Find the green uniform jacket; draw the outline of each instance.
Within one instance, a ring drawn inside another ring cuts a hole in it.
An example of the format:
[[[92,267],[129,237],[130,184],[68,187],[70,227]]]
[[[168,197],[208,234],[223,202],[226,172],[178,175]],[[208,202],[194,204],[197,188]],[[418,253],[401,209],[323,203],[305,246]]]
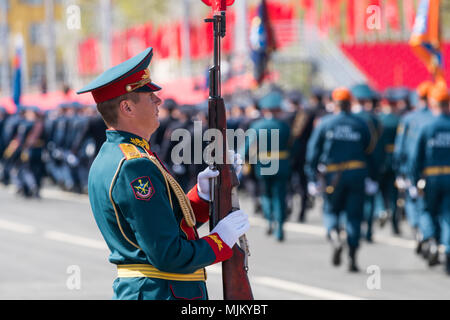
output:
[[[170,278],[177,279],[177,274],[191,274],[209,265],[228,259],[233,253],[217,234],[199,239],[195,226],[189,227],[173,189],[168,193],[168,186],[161,170],[147,156],[152,155],[147,142],[143,139],[130,133],[119,131],[107,131],[107,138],[93,164],[89,176],[89,198],[96,222],[111,252],[109,259],[111,263],[121,266],[137,265],[155,268],[160,272],[171,273]],[[207,299],[205,282],[197,279],[190,281],[170,280],[146,276],[148,277],[120,277],[114,282],[115,299],[171,299],[182,298],[191,299],[196,298]],[[208,220],[208,202],[199,199],[196,186],[187,194],[198,225]]]
[[[280,119],[273,118],[269,119],[265,118],[254,122],[249,129],[254,131],[256,135],[250,136],[249,142],[246,146],[246,151],[245,153],[250,155],[250,162],[257,155],[255,166],[255,173],[256,177],[268,176],[289,177],[290,173],[290,151],[288,146],[290,135],[290,130],[289,125]]]

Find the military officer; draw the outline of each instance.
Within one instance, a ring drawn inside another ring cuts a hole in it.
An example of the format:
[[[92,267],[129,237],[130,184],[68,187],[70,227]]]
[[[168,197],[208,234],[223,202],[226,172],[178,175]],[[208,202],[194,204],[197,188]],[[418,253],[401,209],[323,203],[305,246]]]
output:
[[[424,211],[429,215],[430,221],[425,225],[423,239],[429,242],[428,264],[432,266],[439,263],[439,253],[438,246],[441,239],[445,247],[446,259],[445,269],[448,275],[450,275],[450,197],[448,196],[450,192],[450,110],[449,106],[450,98],[447,87],[442,85],[436,85],[431,89],[430,96],[430,104],[433,111],[436,115],[432,120],[422,126],[415,144],[414,152],[411,161],[413,171],[414,183],[418,188],[423,189]],[[439,238],[439,231],[440,226],[442,234]]]
[[[249,154],[250,161],[252,161],[252,152],[257,156],[254,167],[256,178],[261,188],[261,203],[263,213],[268,222],[267,234],[272,234],[275,229],[275,238],[280,242],[284,240],[284,233],[283,226],[286,215],[286,199],[287,187],[290,176],[290,169],[288,143],[290,136],[290,130],[288,124],[279,119],[282,115],[281,104],[283,100],[283,96],[278,92],[272,91],[259,100],[259,105],[263,114],[263,118],[251,124],[250,130],[254,130],[255,134],[246,147],[245,154]]]
[[[310,193],[315,194],[322,189],[319,185],[319,179],[323,178],[324,204],[324,221],[327,231],[328,239],[332,241],[333,249],[332,263],[336,266],[341,265],[341,256],[343,245],[340,235],[340,215],[343,210],[346,214],[346,225],[347,241],[349,252],[349,272],[355,272],[359,271],[356,260],[356,253],[359,246],[360,230],[363,215],[365,180],[373,171],[370,166],[371,149],[371,139],[370,132],[365,122],[351,112],[351,92],[345,88],[338,88],[331,93],[336,105],[336,114],[325,116],[315,129],[308,144],[307,155],[307,173],[310,181],[308,187]]]
[[[102,146],[90,170],[88,186],[90,203],[98,226],[111,252],[109,261],[117,266],[118,276],[113,285],[115,299],[207,299],[205,267],[227,259],[233,254],[231,249],[239,238],[249,227],[248,217],[241,211],[233,212],[219,222],[209,235],[199,238],[196,228],[208,220],[208,207],[210,178],[217,177],[218,172],[207,169],[199,174],[196,186],[186,195],[152,150],[148,142],[159,125],[158,108],[162,102],[154,92],[162,89],[151,80],[148,68],[154,49],[149,48],[136,56],[106,71],[77,93],[91,92],[99,110],[108,128],[106,141]]]

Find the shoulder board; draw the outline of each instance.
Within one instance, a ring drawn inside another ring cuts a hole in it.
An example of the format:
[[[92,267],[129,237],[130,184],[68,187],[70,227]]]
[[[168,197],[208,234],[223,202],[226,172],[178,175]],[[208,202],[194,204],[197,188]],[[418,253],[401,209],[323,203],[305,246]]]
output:
[[[120,144],[119,146],[127,161],[128,160],[140,158],[143,158],[144,156],[138,149],[135,145],[131,144],[123,143],[125,144]]]

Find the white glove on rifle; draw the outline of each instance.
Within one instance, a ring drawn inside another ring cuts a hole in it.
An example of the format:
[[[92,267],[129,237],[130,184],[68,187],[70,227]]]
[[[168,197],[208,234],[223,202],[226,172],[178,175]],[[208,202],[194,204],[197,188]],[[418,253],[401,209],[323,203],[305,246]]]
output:
[[[240,154],[233,151],[234,150],[229,150],[228,153],[228,163],[233,165],[236,174],[238,177],[242,169],[243,163],[243,161]]]
[[[212,171],[208,166],[207,168],[198,174],[197,181],[197,188],[199,196],[206,201],[210,201],[210,179],[215,178],[220,174],[217,170]],[[242,160],[240,154],[236,153],[230,149],[228,152],[228,163],[231,163],[235,170],[237,176],[242,169]]]
[[[211,232],[210,234],[217,233],[222,240],[231,248],[235,245],[239,238],[243,235],[249,230],[250,226],[248,215],[243,212],[242,210],[238,210],[231,213],[221,220],[220,220],[216,226]]]
[[[379,188],[379,187],[378,183],[369,178],[366,178],[365,181],[365,193],[368,195],[373,195],[377,193]]]

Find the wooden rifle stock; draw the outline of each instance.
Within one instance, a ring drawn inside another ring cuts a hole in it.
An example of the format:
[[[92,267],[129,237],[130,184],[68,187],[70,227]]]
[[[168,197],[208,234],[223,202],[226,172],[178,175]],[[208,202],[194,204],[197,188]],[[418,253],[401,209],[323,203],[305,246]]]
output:
[[[234,170],[227,160],[228,146],[226,136],[226,114],[224,101],[220,92],[220,39],[225,36],[225,11],[215,15],[213,19],[206,19],[206,22],[213,22],[214,30],[214,65],[210,70],[209,74],[210,80],[210,93],[208,111],[208,119],[209,129],[215,129],[221,132],[220,137],[223,141],[216,141],[216,147],[215,151],[220,153],[220,155],[215,155],[220,161],[214,161],[209,165],[213,168],[219,170],[219,176],[213,180],[211,187],[210,222],[210,231],[214,228],[218,222],[230,213],[239,209],[239,201],[237,193],[237,189],[239,181]],[[248,245],[244,234],[239,240],[241,242],[233,247],[233,256],[222,263],[223,292],[225,300],[253,300],[253,296],[247,272]],[[220,146],[220,150],[216,149]]]

